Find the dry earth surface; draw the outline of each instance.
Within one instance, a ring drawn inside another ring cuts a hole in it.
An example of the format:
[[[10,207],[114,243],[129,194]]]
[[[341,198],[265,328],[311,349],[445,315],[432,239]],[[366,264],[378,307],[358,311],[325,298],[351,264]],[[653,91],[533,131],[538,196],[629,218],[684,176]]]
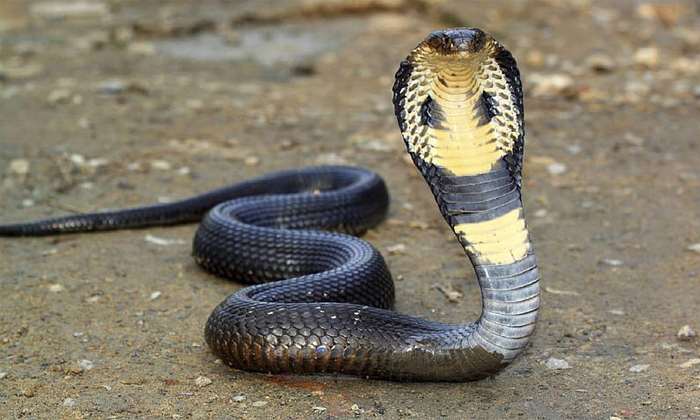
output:
[[[365,237],[384,253],[397,281],[397,310],[440,321],[460,322],[477,318],[481,299],[471,268],[437,211],[429,191],[405,155],[390,103],[390,90],[399,61],[431,30],[454,26],[478,26],[502,41],[519,60],[526,91],[527,141],[524,180],[525,207],[543,278],[541,321],[534,342],[510,368],[491,379],[466,384],[397,383],[340,377],[273,376],[235,371],[216,362],[203,340],[203,323],[214,306],[240,285],[203,273],[188,255],[195,225],[48,238],[0,239],[0,418],[247,418],[274,419],[375,418],[673,419],[700,418],[700,341],[690,332],[700,330],[700,148],[700,12],[696,1],[432,1],[428,0],[168,1],[4,1],[0,2],[0,221],[7,222],[136,205],[181,197],[269,171],[308,165],[341,163],[372,168],[385,178],[393,195],[389,219]]]

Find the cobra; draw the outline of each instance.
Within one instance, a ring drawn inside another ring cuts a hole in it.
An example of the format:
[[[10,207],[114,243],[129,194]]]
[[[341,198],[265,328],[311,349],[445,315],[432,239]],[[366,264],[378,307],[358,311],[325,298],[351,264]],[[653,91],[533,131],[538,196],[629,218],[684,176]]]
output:
[[[399,126],[410,156],[434,194],[439,209],[471,261],[481,289],[483,309],[477,322],[443,324],[393,312],[394,286],[383,258],[371,245],[349,234],[360,234],[379,223],[386,214],[389,198],[383,181],[371,171],[348,167],[318,167],[272,173],[174,203],[0,226],[0,236],[28,236],[108,230],[190,222],[204,218],[194,238],[193,255],[198,264],[214,273],[243,282],[258,283],[233,293],[214,310],[205,326],[205,339],[215,355],[235,368],[272,373],[337,373],[392,380],[433,381],[472,381],[498,373],[524,351],[534,332],[539,310],[539,275],[522,207],[521,189],[524,137],[523,95],[517,65],[511,54],[498,42],[477,28],[457,28],[430,33],[401,63],[393,89],[393,101]]]

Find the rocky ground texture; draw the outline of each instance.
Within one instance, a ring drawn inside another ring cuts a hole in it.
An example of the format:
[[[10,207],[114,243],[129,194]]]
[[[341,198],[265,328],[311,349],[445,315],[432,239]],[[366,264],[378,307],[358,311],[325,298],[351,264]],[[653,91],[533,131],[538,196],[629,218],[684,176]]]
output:
[[[3,0],[0,4],[0,221],[9,222],[175,199],[272,170],[319,164],[352,164],[374,169],[385,178],[393,195],[390,218],[366,238],[384,253],[397,281],[397,310],[448,323],[476,319],[481,298],[471,268],[438,213],[428,189],[405,156],[389,97],[397,64],[429,31],[454,26],[478,26],[502,41],[519,60],[526,92],[527,141],[524,176],[525,206],[542,276],[542,315],[536,338],[523,356],[502,374],[481,382],[461,384],[396,383],[337,377],[270,376],[231,370],[214,359],[203,340],[203,324],[212,308],[240,285],[213,277],[198,268],[188,254],[195,225],[52,238],[0,240],[0,406],[3,418],[374,418],[680,419],[700,417],[700,259],[700,10],[696,1],[560,1],[356,0],[234,1]]]

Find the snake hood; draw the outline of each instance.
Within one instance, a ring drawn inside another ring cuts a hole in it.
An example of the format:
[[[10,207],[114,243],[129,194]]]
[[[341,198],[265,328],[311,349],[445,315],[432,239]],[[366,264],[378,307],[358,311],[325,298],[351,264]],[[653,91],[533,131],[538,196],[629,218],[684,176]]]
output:
[[[423,175],[436,172],[435,165],[442,167],[441,173],[450,172],[455,175],[474,175],[493,168],[488,165],[502,157],[511,175],[520,188],[525,130],[522,84],[516,62],[510,52],[491,36],[476,28],[456,28],[433,32],[417,45],[400,65],[393,89],[393,101],[398,122],[409,153]],[[481,159],[482,155],[490,153],[494,159]]]

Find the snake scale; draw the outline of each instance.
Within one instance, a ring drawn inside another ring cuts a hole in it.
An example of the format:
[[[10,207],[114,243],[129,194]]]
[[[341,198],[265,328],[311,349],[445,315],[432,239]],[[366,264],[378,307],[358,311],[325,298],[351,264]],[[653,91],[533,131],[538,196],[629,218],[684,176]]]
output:
[[[370,245],[355,236],[380,223],[387,211],[389,199],[383,180],[368,170],[349,167],[317,167],[276,172],[173,203],[0,226],[0,236],[33,236],[173,224],[203,220],[194,238],[193,255],[197,263],[213,273],[243,282],[257,283],[233,293],[212,312],[205,328],[205,338],[213,353],[234,368],[271,373],[334,373],[392,380],[433,381],[468,381],[487,377],[503,369],[523,351],[534,333],[539,307],[539,275],[521,203],[521,176],[524,140],[523,94],[515,59],[501,44],[477,28],[456,28],[431,33],[401,62],[393,88],[393,101],[398,123],[409,154],[432,191],[441,212],[473,264],[482,293],[483,311],[475,323],[443,324],[392,312],[394,285],[383,257]]]

